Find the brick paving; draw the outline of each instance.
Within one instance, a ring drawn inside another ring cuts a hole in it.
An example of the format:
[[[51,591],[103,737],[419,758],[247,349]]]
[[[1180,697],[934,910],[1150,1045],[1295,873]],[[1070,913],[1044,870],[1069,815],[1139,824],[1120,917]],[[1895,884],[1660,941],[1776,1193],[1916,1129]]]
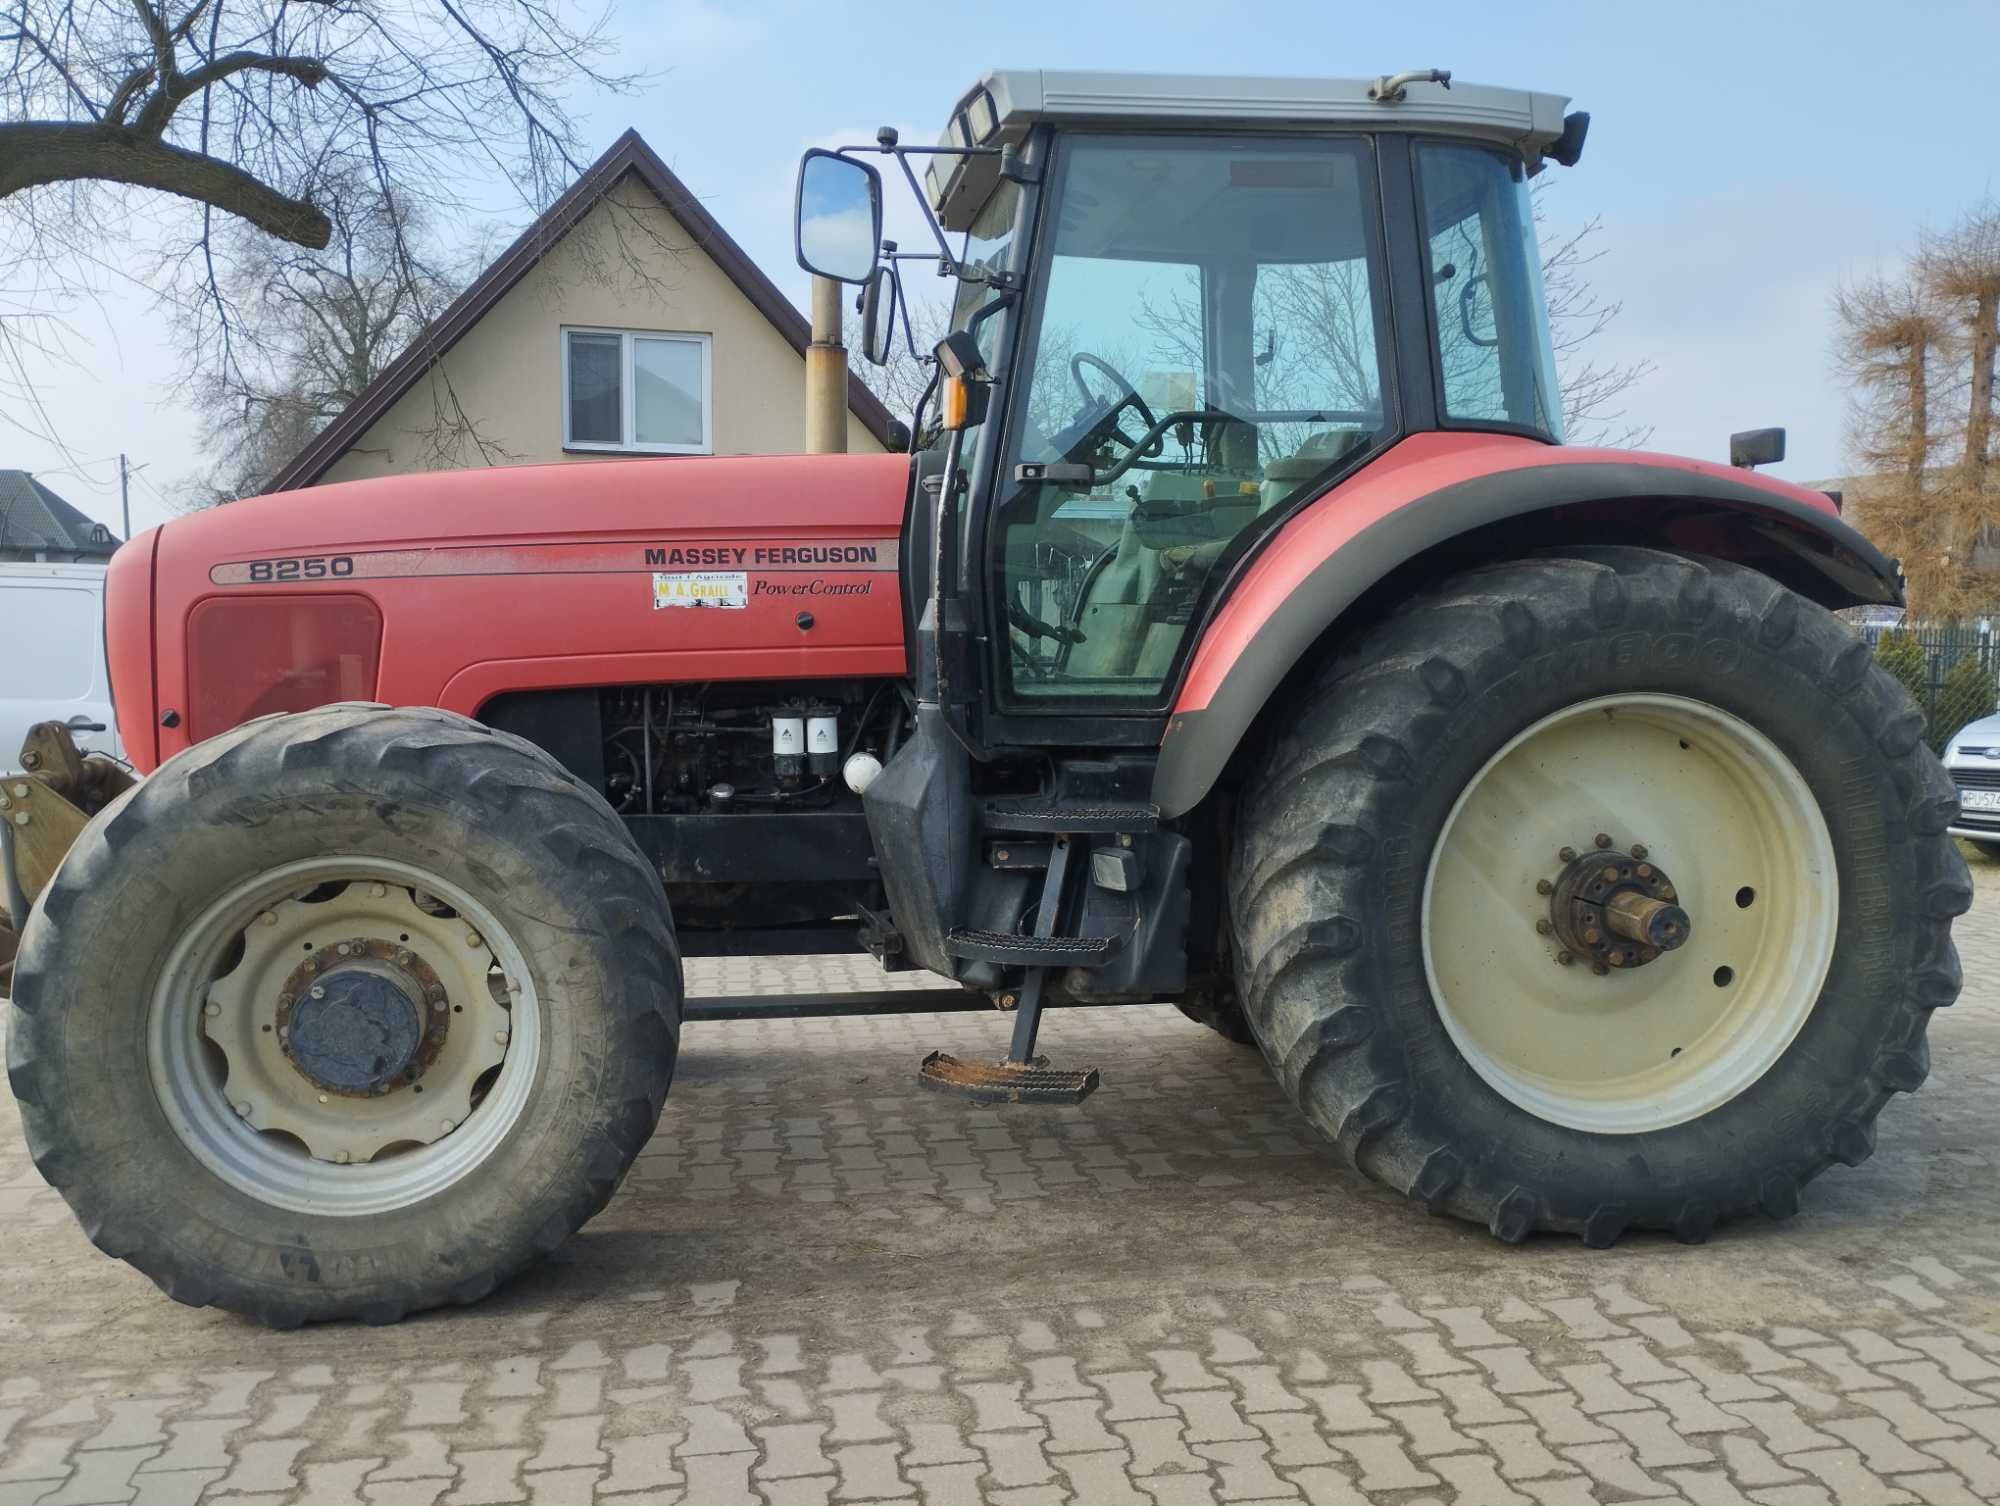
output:
[[[135,1274],[95,1253],[26,1161],[11,1100],[0,1090],[0,1506],[565,1506],[599,1498],[639,1506],[811,1506],[866,1502],[1153,1505],[1257,1501],[1524,1506],[1675,1500],[1699,1506],[1957,1506],[2000,1496],[2000,871],[1984,867],[1977,906],[1958,925],[1967,995],[1933,1024],[1930,1084],[1885,1112],[1876,1157],[1814,1183],[1796,1220],[1731,1226],[1702,1249],[1639,1236],[1606,1253],[1554,1238],[1511,1249],[1368,1187],[1316,1143],[1275,1096],[1259,1059],[1160,1009],[1061,1012],[1044,1032],[1051,1053],[1103,1067],[1106,1087],[1073,1110],[976,1110],[914,1088],[923,1050],[993,1051],[1005,1022],[977,1015],[695,1025],[661,1130],[608,1211],[541,1270],[479,1307],[380,1329],[333,1327],[280,1335],[169,1303]],[[865,960],[695,963],[690,986],[709,993],[885,986]]]

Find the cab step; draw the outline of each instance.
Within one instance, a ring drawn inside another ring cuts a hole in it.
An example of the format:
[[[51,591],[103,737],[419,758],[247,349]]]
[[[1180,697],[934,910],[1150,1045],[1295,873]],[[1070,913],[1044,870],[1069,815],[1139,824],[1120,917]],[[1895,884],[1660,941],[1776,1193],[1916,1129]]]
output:
[[[1035,936],[974,929],[955,929],[946,936],[946,951],[951,955],[968,960],[1026,967],[1098,967],[1117,955],[1123,946],[1123,936]]]
[[[986,831],[1000,832],[1056,834],[1141,833],[1157,830],[1160,818],[1159,807],[1149,803],[1107,804],[1064,803],[1042,797],[992,801],[985,806],[983,816]]]
[[[964,1061],[939,1050],[924,1057],[918,1078],[922,1087],[982,1104],[1078,1104],[1101,1084],[1097,1069],[1061,1070],[1049,1067],[1047,1058],[993,1063]]]

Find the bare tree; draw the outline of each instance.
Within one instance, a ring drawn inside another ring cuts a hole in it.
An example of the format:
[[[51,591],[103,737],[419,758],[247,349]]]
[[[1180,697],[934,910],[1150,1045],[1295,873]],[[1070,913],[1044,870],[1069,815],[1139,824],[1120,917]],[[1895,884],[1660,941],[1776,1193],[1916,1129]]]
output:
[[[1923,235],[1911,261],[1894,272],[1851,283],[1835,294],[1836,361],[1852,386],[1848,438],[1851,461],[1867,478],[1856,491],[1854,515],[1859,526],[1903,565],[1913,613],[1948,619],[2000,611],[2000,478],[1993,467],[1996,349],[2000,349],[2000,204],[1990,200],[1971,209],[1945,231]]]
[[[197,374],[194,387],[208,469],[179,488],[184,505],[203,506],[256,494],[322,428],[358,397],[424,328],[472,272],[469,258],[447,267],[428,254],[425,216],[397,195],[338,194],[330,200],[333,239],[324,251],[306,250],[241,226],[223,235],[221,293],[235,312],[236,360]],[[438,431],[480,441],[468,417],[461,410],[439,413]],[[456,407],[448,379],[439,373],[443,400]],[[180,309],[182,324],[199,323],[199,310]]]
[[[384,266],[409,297],[424,288],[429,269],[390,205],[423,202],[442,214],[462,206],[461,191],[480,179],[506,181],[537,211],[583,168],[564,92],[576,87],[627,88],[634,79],[603,68],[602,20],[575,15],[566,0],[0,0],[0,262],[11,274],[0,298],[0,407],[33,413],[26,369],[51,291],[84,289],[108,248],[132,240],[136,192],[170,195],[190,208],[137,235],[158,256],[149,287],[180,309],[191,371],[240,375],[242,329],[220,223],[233,219],[275,244],[315,252],[333,245],[342,223],[389,215]]]
[[[1545,299],[1558,369],[1565,437],[1572,443],[1636,448],[1649,442],[1654,426],[1628,418],[1624,404],[1629,392],[1656,368],[1650,360],[1601,361],[1593,355],[1593,346],[1622,313],[1622,301],[1603,299],[1590,280],[1589,270],[1609,252],[1602,243],[1603,223],[1598,215],[1559,235],[1550,234],[1547,199],[1553,181],[1547,175],[1536,180],[1530,193],[1540,246]]]

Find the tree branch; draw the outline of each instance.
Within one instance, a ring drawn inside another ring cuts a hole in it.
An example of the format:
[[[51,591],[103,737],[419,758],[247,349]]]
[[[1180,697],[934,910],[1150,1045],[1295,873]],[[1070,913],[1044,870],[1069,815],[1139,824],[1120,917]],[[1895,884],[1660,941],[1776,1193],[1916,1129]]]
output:
[[[20,190],[57,182],[103,180],[162,191],[202,203],[249,221],[279,239],[315,249],[324,248],[332,236],[328,217],[308,200],[291,198],[229,162],[170,145],[128,129],[85,123],[28,121],[0,124],[0,200]]]
[[[137,117],[132,128],[142,134],[159,136],[181,104],[197,93],[239,72],[254,71],[290,77],[312,89],[325,80],[329,73],[324,63],[314,58],[237,51],[214,60],[184,75],[177,71],[162,81]]]

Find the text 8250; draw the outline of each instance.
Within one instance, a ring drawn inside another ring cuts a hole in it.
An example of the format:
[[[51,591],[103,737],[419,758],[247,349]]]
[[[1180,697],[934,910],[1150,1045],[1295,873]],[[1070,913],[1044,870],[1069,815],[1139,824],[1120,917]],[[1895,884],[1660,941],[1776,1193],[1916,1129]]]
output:
[[[350,555],[296,557],[247,561],[248,579],[254,583],[347,577],[354,573],[354,560]]]

